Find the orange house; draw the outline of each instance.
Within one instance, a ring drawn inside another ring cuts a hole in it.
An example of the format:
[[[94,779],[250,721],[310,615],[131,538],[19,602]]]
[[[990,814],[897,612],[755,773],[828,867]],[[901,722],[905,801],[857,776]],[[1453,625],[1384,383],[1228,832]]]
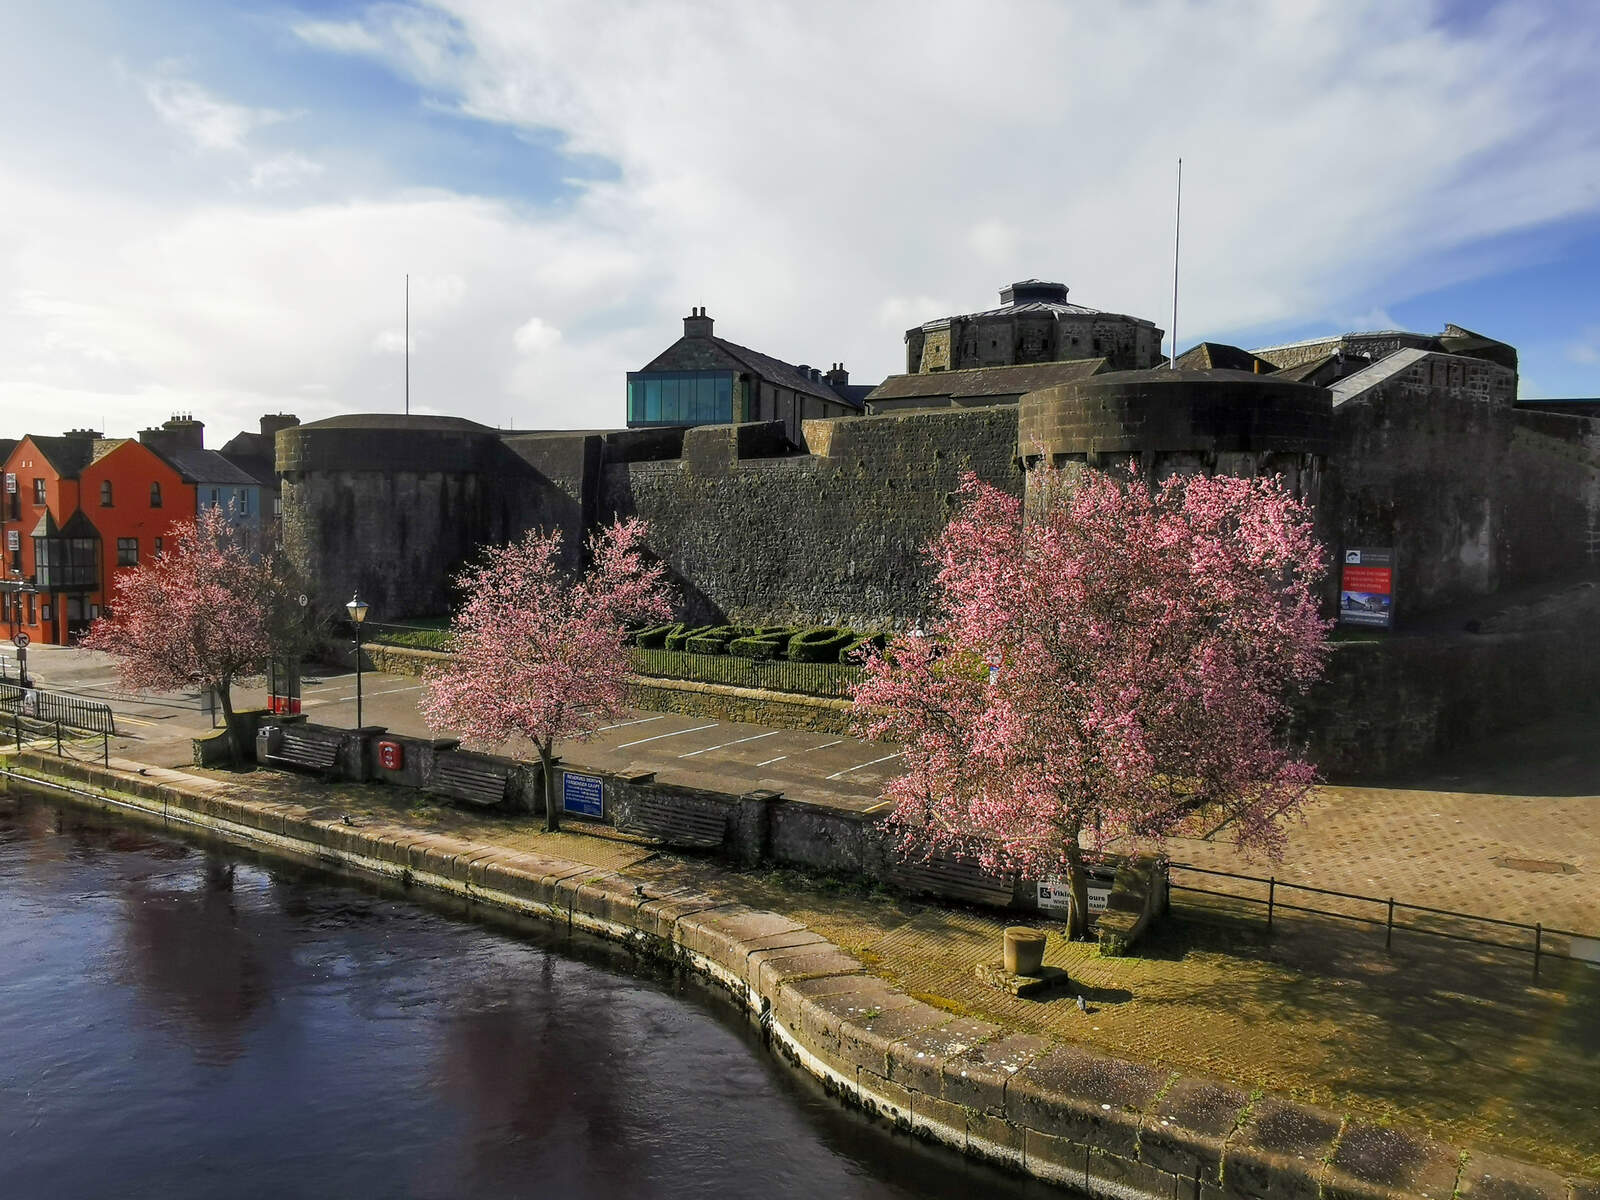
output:
[[[115,575],[160,552],[161,542],[174,522],[194,519],[196,492],[163,458],[134,440],[101,438],[96,431],[77,430],[60,437],[24,437],[4,463],[4,490],[0,518],[4,570],[0,574],[0,632],[8,638],[22,631],[40,643],[65,643],[97,617],[112,592]]]

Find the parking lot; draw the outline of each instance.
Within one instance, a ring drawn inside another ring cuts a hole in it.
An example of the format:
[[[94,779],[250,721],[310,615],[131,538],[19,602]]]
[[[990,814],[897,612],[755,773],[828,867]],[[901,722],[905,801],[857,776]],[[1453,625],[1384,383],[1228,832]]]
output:
[[[881,786],[899,770],[898,749],[840,735],[781,729],[678,714],[637,711],[605,726],[586,742],[559,744],[558,755],[595,769],[656,771],[661,781],[734,792],[765,788],[869,811],[881,806]],[[191,738],[212,728],[213,717],[201,693],[131,694],[119,687],[113,662],[103,654],[45,645],[29,651],[35,685],[110,704],[117,717],[111,752],[165,767],[189,763]],[[362,722],[410,735],[426,736],[430,733],[417,707],[423,688],[419,679],[368,672],[362,677]],[[355,725],[357,680],[352,672],[307,670],[302,682],[302,709],[310,720],[324,725]],[[265,706],[266,694],[260,686],[235,688],[234,704],[240,708]],[[531,746],[515,744],[497,749],[531,757]]]

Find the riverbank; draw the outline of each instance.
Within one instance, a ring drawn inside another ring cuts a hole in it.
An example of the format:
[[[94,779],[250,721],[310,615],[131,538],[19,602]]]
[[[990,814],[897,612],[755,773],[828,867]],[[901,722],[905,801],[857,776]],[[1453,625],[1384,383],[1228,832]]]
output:
[[[1548,1197],[1552,1200],[1591,1200],[1596,1185],[1533,1167],[1394,1127],[1380,1106],[1312,1107],[1257,1085],[1248,1019],[1281,965],[1265,954],[1252,971],[1231,975],[1234,990],[1186,1013],[1170,987],[1204,989],[1209,949],[1156,945],[1143,960],[1099,960],[1089,949],[1052,941],[1052,959],[1081,980],[1089,1009],[988,997],[974,980],[959,986],[948,964],[998,944],[995,919],[815,887],[814,882],[739,872],[656,853],[647,847],[567,834],[546,842],[518,823],[412,805],[355,785],[331,789],[266,773],[232,779],[149,768],[121,772],[24,753],[15,767],[40,782],[75,786],[79,802],[431,888],[598,933],[645,954],[670,958],[719,981],[765,1026],[774,1045],[845,1099],[962,1151],[1101,1195],[1258,1197],[1295,1194]],[[1583,1133],[1595,1126],[1580,1079],[1562,1089],[1575,1122],[1565,1134],[1557,1115],[1519,1094],[1502,1094],[1496,1148],[1555,1147],[1546,1161],[1589,1171]],[[1328,1003],[1302,994],[1299,1023],[1313,1042],[1340,1013],[1340,980],[1305,981],[1329,993]],[[1172,1053],[1117,1058],[1105,1051],[1148,1046],[1151,1027],[1171,1025]],[[1391,1095],[1406,1084],[1404,1053],[1390,1053]],[[1234,1024],[1206,1043],[1202,1030],[1232,1008]],[[1076,1038],[1062,1037],[1074,1019],[1090,1026]],[[1545,1008],[1566,1013],[1568,1001],[1545,996]],[[1449,1126],[1406,1108],[1401,1118]],[[1344,1045],[1361,1056],[1382,1048]]]

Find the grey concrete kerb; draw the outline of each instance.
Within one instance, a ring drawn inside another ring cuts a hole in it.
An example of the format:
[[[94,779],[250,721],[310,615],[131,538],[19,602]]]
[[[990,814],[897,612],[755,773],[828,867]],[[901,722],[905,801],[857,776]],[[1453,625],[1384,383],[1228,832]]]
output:
[[[169,826],[202,830],[263,850],[340,865],[536,916],[624,944],[644,955],[670,958],[721,983],[751,1012],[780,1053],[819,1078],[842,1100],[961,1151],[1102,1197],[1124,1200],[1454,1200],[1600,1200],[1600,1184],[1484,1154],[1466,1153],[1410,1131],[1381,1127],[1272,1096],[1250,1096],[1222,1082],[1110,1057],[1086,1046],[1058,1044],[936,1009],[866,972],[860,962],[797,920],[682,888],[668,889],[590,865],[387,824],[347,824],[337,810],[218,796],[195,780],[167,770],[141,776],[27,751],[12,758],[10,770],[65,799]]]

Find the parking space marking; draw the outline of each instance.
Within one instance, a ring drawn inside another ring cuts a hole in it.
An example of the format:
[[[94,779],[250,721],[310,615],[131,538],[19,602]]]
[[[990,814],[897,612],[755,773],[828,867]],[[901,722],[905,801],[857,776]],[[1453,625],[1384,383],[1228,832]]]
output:
[[[650,737],[619,745],[615,749],[622,749],[657,740],[674,737],[689,733],[697,732],[717,727],[720,723],[713,722],[709,724]]]
[[[595,731],[597,733],[633,725],[658,721],[666,718],[666,714],[661,714],[656,716],[622,722],[600,728]]]
[[[835,780],[843,776],[865,768],[903,756],[904,752],[902,751],[850,767],[825,777],[827,781]]]
[[[777,735],[783,730],[775,730],[764,733],[738,739],[678,756],[680,758],[691,757],[726,747]]]
[[[792,755],[781,755],[756,764],[756,766],[763,766],[792,757],[796,757],[843,743],[846,739],[841,738],[796,752]]]

